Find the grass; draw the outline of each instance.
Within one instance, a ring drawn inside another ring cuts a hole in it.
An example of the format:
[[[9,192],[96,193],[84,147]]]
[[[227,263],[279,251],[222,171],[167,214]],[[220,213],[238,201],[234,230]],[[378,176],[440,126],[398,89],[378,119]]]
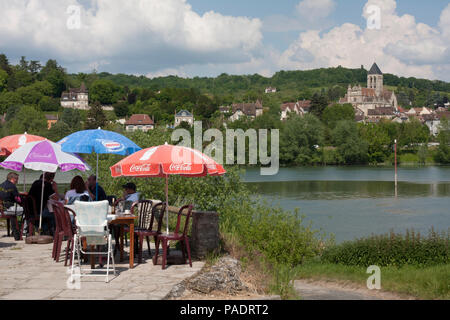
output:
[[[381,286],[383,290],[411,296],[421,299],[441,299],[446,300],[450,299],[450,264],[439,265],[426,267],[407,266],[399,267],[387,266],[389,267],[381,267]],[[311,261],[295,269],[297,278],[302,279],[327,280],[350,281],[357,285],[365,288],[367,279],[370,275],[366,273],[366,268],[358,266],[348,266],[339,264],[325,263],[318,261]]]

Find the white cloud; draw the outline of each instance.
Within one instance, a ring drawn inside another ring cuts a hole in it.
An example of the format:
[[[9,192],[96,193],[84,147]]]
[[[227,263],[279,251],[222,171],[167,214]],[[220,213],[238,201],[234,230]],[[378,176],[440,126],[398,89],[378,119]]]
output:
[[[369,67],[375,60],[384,72],[407,76],[412,76],[430,78],[450,79],[449,75],[444,73],[450,66],[448,38],[450,22],[450,4],[442,13],[438,28],[433,28],[422,23],[417,23],[414,17],[407,14],[399,16],[396,11],[396,0],[369,0],[364,7],[363,16],[368,19],[369,15],[366,10],[371,5],[377,5],[381,10],[381,29],[362,28],[354,24],[346,23],[322,34],[318,31],[311,30],[301,33],[298,38],[280,55],[279,67],[291,69],[309,69],[319,67],[341,66],[357,68],[362,64]]]
[[[334,0],[302,0],[297,4],[296,9],[300,16],[310,21],[313,21],[318,19],[322,19],[327,17],[334,11],[336,4]]]
[[[323,29],[327,28],[331,25],[331,21],[328,16],[333,12],[336,6],[335,0],[301,0],[296,6],[292,16],[280,14],[271,15],[265,18],[263,22],[264,31],[276,32],[299,31],[313,28],[316,29]]]
[[[241,62],[249,61],[253,51],[260,47],[262,38],[261,27],[261,20],[242,17],[225,16],[212,11],[200,15],[193,11],[190,5],[184,0],[91,0],[88,6],[84,7],[76,0],[47,1],[43,0],[0,0],[0,11],[2,15],[0,22],[0,47],[16,52],[29,55],[55,56],[65,62],[89,65],[98,63],[116,66],[137,66],[136,70],[128,71],[145,73],[153,70],[191,63]],[[67,20],[70,16],[65,12],[70,5],[80,6],[81,28],[73,30],[67,29]]]

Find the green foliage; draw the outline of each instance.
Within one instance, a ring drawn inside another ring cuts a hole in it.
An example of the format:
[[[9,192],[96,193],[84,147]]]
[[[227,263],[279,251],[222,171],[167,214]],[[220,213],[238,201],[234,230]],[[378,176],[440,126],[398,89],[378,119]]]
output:
[[[93,82],[89,89],[89,97],[90,101],[95,102],[99,102],[102,104],[112,104],[118,100],[115,95],[115,91],[117,91],[117,86],[113,82],[104,80],[98,80]]]
[[[360,138],[356,122],[347,120],[345,121],[339,121],[336,125],[332,132],[332,137],[334,144],[337,148],[337,154],[343,163],[350,164],[365,164],[368,160],[368,143]]]
[[[60,140],[68,135],[72,133],[72,131],[70,127],[65,122],[61,120],[52,125],[46,136],[49,140],[56,142]]]
[[[330,128],[334,128],[337,122],[343,120],[354,121],[355,117],[354,107],[350,104],[334,104],[334,105],[326,107],[322,115],[322,121]]]
[[[17,111],[11,119],[7,124],[9,134],[20,134],[26,132],[30,134],[41,135],[45,135],[47,130],[47,122],[45,117],[43,113],[39,111],[35,108],[31,106],[22,106]]]
[[[314,116],[309,114],[303,117],[297,116],[290,117],[286,122],[285,125],[282,129],[280,136],[280,157],[282,162],[298,165],[306,165],[320,162],[320,155],[317,149],[323,142],[323,129],[320,120]]]
[[[6,71],[0,69],[0,92],[7,88],[7,83],[8,75]]]
[[[439,146],[437,149],[435,156],[435,161],[439,163],[449,164],[450,162],[450,123],[448,119],[444,118],[442,119],[441,120],[440,131],[438,135]]]
[[[84,128],[87,129],[96,129],[100,127],[101,128],[105,126],[107,122],[106,120],[106,116],[102,109],[102,108],[99,102],[94,102],[96,103],[91,104],[90,108],[87,114],[86,123],[85,121]]]
[[[427,266],[450,263],[450,257],[449,244],[450,238],[450,230],[439,234],[432,229],[427,237],[413,231],[407,231],[406,234],[396,234],[392,232],[389,234],[369,237],[347,242],[325,249],[322,255],[322,260],[326,262],[348,265],[354,265],[367,267],[371,265],[386,266],[401,266],[406,265]]]
[[[68,125],[72,132],[78,131],[82,129],[82,123],[81,125],[82,117],[79,110],[69,108],[65,108],[62,113],[60,119],[60,120]]]

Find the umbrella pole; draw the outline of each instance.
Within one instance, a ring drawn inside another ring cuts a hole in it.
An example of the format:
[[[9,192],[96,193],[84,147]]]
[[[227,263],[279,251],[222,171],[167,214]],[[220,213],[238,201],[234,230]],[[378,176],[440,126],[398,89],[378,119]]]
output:
[[[169,231],[169,225],[168,208],[169,205],[168,200],[168,174],[166,174],[165,194],[166,194],[166,232],[168,235]]]
[[[24,165],[23,168],[23,177],[24,175],[23,184],[23,191],[25,194],[26,190],[26,173]]]
[[[42,221],[43,203],[44,186],[45,182],[45,172],[43,172],[42,177],[42,182],[41,195],[40,212],[39,233],[38,231],[39,236],[41,234],[42,226]]]
[[[98,170],[99,154],[97,153],[96,171],[96,199],[94,200],[98,201],[98,180],[99,182]]]

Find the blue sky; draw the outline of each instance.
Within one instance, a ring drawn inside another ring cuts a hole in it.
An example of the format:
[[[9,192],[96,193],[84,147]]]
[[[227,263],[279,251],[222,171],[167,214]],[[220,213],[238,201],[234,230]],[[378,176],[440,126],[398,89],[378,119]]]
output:
[[[421,1],[417,0],[286,0],[280,1],[258,0],[60,0],[36,0],[20,1],[0,0],[0,10],[3,18],[0,22],[0,52],[5,52],[12,62],[17,62],[22,54],[36,60],[56,59],[71,72],[88,72],[92,70],[143,75],[151,77],[173,74],[186,77],[201,76],[214,76],[224,72],[232,74],[249,74],[258,73],[268,77],[280,70],[308,69],[341,65],[347,67],[369,66],[376,60],[383,71],[405,76],[412,76],[450,81],[450,2],[446,0]],[[367,23],[370,14],[366,10],[375,5],[380,11],[381,27],[375,30],[368,29]]]
[[[240,16],[244,16],[263,19],[275,14],[280,14],[288,16],[294,16],[295,6],[300,2],[297,0],[284,0],[280,1],[262,0],[191,0],[187,1],[192,5],[193,10],[201,14],[213,10],[221,13],[225,15]],[[450,2],[447,0],[434,0],[430,1],[420,0],[397,0],[397,11],[400,15],[409,14],[415,16],[416,20],[434,27],[436,26],[442,11]],[[366,22],[361,13],[366,2],[361,0],[341,0],[336,2],[337,4],[335,10],[330,17],[334,26],[348,22],[363,26]],[[283,33],[266,31],[264,34],[264,42],[273,45],[280,50],[285,48],[298,36],[298,32],[287,32]]]

